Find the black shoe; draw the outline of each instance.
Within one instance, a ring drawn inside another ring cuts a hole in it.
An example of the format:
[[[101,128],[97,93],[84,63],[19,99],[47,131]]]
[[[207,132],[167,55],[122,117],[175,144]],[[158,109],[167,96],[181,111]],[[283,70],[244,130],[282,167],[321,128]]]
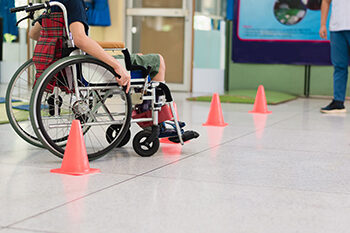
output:
[[[346,110],[344,106],[344,102],[342,101],[333,100],[328,106],[321,108],[321,112],[324,113],[345,113],[346,111]]]
[[[182,135],[183,142],[185,142],[195,138],[198,138],[200,136],[197,132],[193,131],[185,131]],[[180,143],[180,140],[178,136],[173,136],[175,137],[169,137],[169,141],[176,143]]]

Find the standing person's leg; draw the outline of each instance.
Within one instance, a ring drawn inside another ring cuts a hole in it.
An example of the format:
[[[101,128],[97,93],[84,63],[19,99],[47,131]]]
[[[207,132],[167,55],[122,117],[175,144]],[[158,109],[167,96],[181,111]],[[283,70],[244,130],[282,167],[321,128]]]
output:
[[[341,31],[342,32],[331,32],[331,57],[332,63],[334,67],[334,73],[333,77],[334,81],[334,100],[344,102],[345,100],[346,91],[348,76],[349,53],[349,48],[348,43],[345,32]]]
[[[327,106],[321,109],[321,112],[326,113],[346,112],[344,105],[348,75],[349,53],[349,48],[347,39],[345,33],[342,31],[339,32],[331,32],[330,36],[331,54],[331,60],[334,67],[333,80],[333,88],[334,100]]]

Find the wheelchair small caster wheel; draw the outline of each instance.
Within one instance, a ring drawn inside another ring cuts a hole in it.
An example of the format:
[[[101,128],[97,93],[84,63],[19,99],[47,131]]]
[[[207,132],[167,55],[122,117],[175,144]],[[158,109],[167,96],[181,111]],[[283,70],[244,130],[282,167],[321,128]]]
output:
[[[156,138],[150,143],[147,143],[146,140],[151,136],[151,132],[143,130],[136,134],[133,140],[133,147],[136,153],[143,157],[149,157],[156,153],[158,151],[160,144],[159,140],[160,139]]]
[[[108,127],[106,134],[106,140],[110,143],[114,140],[119,133],[121,128],[121,125],[115,124]],[[126,145],[129,141],[131,137],[131,133],[129,128],[126,134],[119,144],[118,143],[117,147],[122,147]]]
[[[54,116],[55,114],[55,105],[58,109],[58,114],[59,116],[61,112],[61,108],[63,101],[63,100],[61,96],[57,96],[59,97],[57,98],[56,99],[54,95],[51,95],[47,100],[47,101],[49,108],[49,114],[50,116]]]

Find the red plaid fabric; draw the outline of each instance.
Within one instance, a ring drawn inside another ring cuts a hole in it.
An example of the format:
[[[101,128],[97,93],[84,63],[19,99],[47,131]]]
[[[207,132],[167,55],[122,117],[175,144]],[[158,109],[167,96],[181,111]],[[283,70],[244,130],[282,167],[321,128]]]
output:
[[[35,47],[33,57],[33,61],[36,67],[36,79],[38,79],[41,75],[51,64],[60,59],[62,55],[63,39],[65,36],[63,12],[54,12],[56,13],[51,13],[46,16],[42,19],[42,29],[40,32],[40,37]]]

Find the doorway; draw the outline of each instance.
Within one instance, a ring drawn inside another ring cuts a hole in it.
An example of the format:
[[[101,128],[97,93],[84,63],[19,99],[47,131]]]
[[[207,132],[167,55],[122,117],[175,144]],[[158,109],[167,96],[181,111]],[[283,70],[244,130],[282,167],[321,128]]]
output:
[[[172,90],[179,91],[191,91],[192,49],[192,40],[193,0],[132,0],[126,2],[126,39],[127,47],[134,53],[159,53],[164,57],[166,65],[166,82]]]

